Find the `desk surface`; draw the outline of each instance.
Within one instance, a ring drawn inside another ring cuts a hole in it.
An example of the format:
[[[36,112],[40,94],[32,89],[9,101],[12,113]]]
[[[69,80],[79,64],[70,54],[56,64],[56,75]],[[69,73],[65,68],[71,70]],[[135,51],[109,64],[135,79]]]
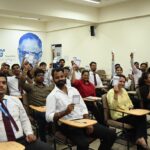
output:
[[[30,108],[36,111],[41,112],[46,112],[46,107],[44,106],[39,106],[29,105]]]
[[[59,119],[60,122],[65,124],[71,126],[79,128],[84,128],[88,126],[96,124],[98,122],[95,120],[87,119],[83,119],[71,120]]]
[[[24,146],[19,143],[15,142],[0,142],[0,150],[23,150],[26,148]]]
[[[136,91],[128,91],[127,90],[128,94],[136,95]]]
[[[135,109],[125,110],[117,109],[117,111],[121,112],[132,115],[140,116],[145,115],[149,113],[150,113],[150,110],[142,109]]]
[[[83,98],[84,101],[98,101],[102,99],[103,98],[99,97],[90,96],[88,97]]]

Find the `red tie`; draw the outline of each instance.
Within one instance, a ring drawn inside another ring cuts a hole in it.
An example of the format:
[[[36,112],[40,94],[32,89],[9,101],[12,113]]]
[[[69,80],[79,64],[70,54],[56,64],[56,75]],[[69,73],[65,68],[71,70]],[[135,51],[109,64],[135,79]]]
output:
[[[17,131],[19,131],[19,129],[16,123],[10,114],[8,110],[2,101],[0,102],[1,104],[2,109],[7,113],[5,114],[2,112],[2,115],[5,128],[8,141],[14,141],[16,139],[14,134],[13,129],[11,125],[11,123],[12,123],[16,130]],[[6,115],[7,114],[7,117]]]
[[[94,78],[94,83],[96,87],[97,85],[96,74],[94,72],[93,74]]]

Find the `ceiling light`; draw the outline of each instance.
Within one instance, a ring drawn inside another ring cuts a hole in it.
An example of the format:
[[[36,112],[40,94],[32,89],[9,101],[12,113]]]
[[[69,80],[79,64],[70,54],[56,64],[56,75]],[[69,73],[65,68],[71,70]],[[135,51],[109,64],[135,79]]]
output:
[[[29,17],[19,16],[19,18],[23,19],[36,20],[40,20],[40,18],[35,18]]]
[[[100,2],[100,0],[83,0],[85,1],[97,4],[101,3]]]

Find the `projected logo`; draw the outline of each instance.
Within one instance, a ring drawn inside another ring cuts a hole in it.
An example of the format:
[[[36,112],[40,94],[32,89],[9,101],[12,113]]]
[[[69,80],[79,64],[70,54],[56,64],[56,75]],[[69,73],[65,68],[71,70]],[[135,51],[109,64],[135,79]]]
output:
[[[20,38],[19,43],[18,50],[18,54],[20,63],[20,65],[25,57],[25,61],[26,60],[33,65],[34,65],[41,60],[42,54],[42,43],[40,39],[36,34],[31,33],[27,33],[25,34]]]
[[[5,51],[5,49],[0,49],[0,57],[3,57],[3,55]]]

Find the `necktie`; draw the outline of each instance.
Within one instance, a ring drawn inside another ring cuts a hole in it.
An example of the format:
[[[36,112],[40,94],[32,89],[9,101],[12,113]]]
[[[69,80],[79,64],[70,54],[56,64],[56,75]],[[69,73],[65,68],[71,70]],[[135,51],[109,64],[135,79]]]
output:
[[[2,109],[7,113],[5,114],[2,112],[2,115],[5,128],[8,141],[14,141],[16,139],[14,134],[13,129],[11,125],[11,123],[12,123],[16,130],[17,132],[19,129],[16,123],[10,114],[8,110],[2,101],[0,102],[1,104]],[[7,117],[6,115],[7,114]]]
[[[93,72],[94,80],[94,85],[97,86],[96,74],[94,73]]]
[[[15,77],[18,79],[18,88],[21,94],[22,97],[23,94],[23,90],[19,82],[19,77]]]

